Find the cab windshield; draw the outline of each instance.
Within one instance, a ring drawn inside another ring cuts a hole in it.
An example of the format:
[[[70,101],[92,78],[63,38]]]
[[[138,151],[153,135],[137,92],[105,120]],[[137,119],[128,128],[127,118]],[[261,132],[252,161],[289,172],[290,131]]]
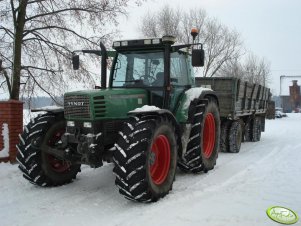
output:
[[[140,51],[134,52],[126,52],[118,53],[117,60],[115,65],[115,69],[113,75],[112,87],[143,87],[147,86],[154,87],[158,87],[163,86],[164,82],[164,55],[163,51],[151,52],[144,52]]]

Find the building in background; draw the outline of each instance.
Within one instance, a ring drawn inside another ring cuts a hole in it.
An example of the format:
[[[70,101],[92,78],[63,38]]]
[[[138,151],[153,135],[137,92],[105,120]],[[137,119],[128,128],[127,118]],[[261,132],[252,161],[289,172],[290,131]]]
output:
[[[300,112],[301,104],[301,99],[300,86],[296,83],[298,82],[297,80],[293,80],[293,85],[291,86],[289,86],[289,96],[281,96],[281,107],[282,107],[284,112],[288,113],[293,112]]]

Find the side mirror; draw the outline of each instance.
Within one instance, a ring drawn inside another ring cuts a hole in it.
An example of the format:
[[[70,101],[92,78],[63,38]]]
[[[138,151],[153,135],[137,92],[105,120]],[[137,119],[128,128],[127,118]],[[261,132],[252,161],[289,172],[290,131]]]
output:
[[[192,66],[195,67],[203,67],[205,63],[205,53],[203,49],[193,49],[192,52]]]
[[[80,69],[79,68],[79,55],[73,55],[72,58],[73,69],[76,70]]]

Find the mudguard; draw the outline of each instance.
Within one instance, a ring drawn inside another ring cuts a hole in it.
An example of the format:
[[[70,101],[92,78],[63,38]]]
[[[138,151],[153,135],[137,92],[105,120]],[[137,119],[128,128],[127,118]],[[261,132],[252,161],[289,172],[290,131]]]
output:
[[[159,115],[157,116],[165,115],[173,122],[176,127],[178,127],[178,123],[172,112],[168,110],[164,109],[157,109],[159,110],[143,111],[131,111],[127,114],[130,116],[134,116],[137,115],[141,116],[146,115]]]
[[[187,123],[189,120],[189,108],[191,104],[194,100],[206,99],[211,98],[215,100],[218,106],[219,106],[218,99],[215,92],[213,90],[206,88],[198,87],[194,87],[196,88],[192,88],[186,91],[179,102],[179,105],[177,109],[175,114],[178,121],[178,122],[183,123]],[[191,95],[191,93],[193,93],[193,95]],[[192,92],[189,91],[194,91]]]
[[[46,107],[31,109],[31,112],[41,112],[41,111],[53,113],[59,113],[64,112],[64,108],[63,107],[51,106],[46,106]]]
[[[131,111],[127,114],[130,116],[135,116],[135,115],[139,116],[152,115],[163,116],[163,115],[168,117],[168,119],[172,121],[175,127],[178,139],[178,146],[179,144],[178,155],[181,156],[182,154],[182,148],[181,137],[182,133],[180,125],[177,121],[175,117],[171,111],[164,109],[157,109],[159,110],[143,111]]]

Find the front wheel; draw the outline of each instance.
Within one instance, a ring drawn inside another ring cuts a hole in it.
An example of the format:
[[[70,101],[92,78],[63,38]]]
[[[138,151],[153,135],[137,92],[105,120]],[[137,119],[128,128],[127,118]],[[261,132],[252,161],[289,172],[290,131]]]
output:
[[[187,145],[187,149],[182,160],[179,163],[179,167],[185,171],[189,171],[194,173],[198,173],[203,171],[206,172],[214,168],[218,155],[220,139],[220,120],[219,111],[216,102],[212,100],[208,102],[209,101],[203,100],[199,100],[195,107],[195,111],[194,115],[192,128],[190,133],[190,137]]]
[[[116,150],[114,154],[114,158],[115,166],[113,171],[116,176],[115,184],[119,188],[119,192],[128,199],[143,202],[153,202],[165,196],[171,190],[175,175],[177,159],[177,138],[174,125],[172,123],[166,116],[142,116],[140,117],[131,117],[129,121],[125,125],[123,129],[119,134],[120,136],[116,144]]]
[[[24,177],[32,183],[41,186],[55,186],[70,183],[76,176],[80,169],[80,164],[72,164],[66,161],[58,159],[54,156],[45,152],[42,147],[50,147],[59,149],[61,142],[61,136],[65,133],[66,123],[62,114],[55,114],[47,113],[39,116],[33,120],[25,127],[24,131],[20,136],[20,142],[17,146],[18,151],[17,160],[19,163],[19,168],[22,172]]]

